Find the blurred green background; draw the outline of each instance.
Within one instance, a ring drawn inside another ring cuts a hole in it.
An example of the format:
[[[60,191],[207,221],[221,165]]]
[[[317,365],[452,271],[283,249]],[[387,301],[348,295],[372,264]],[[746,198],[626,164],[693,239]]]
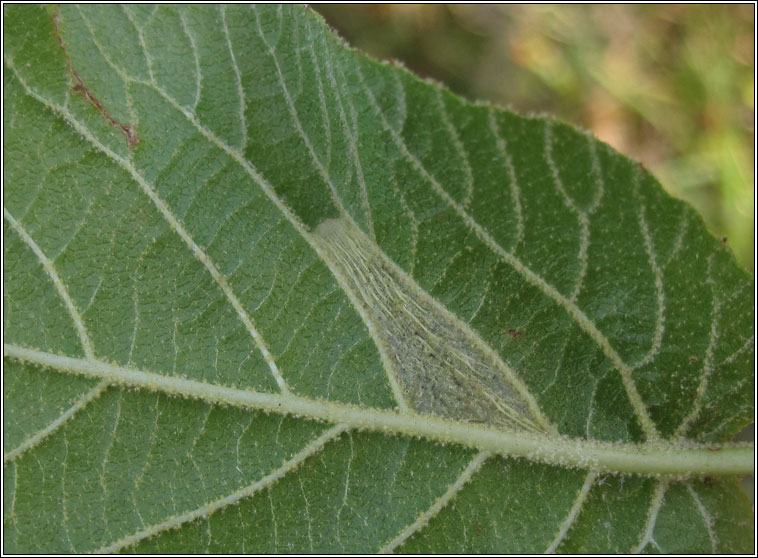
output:
[[[687,200],[700,211],[711,231],[719,237],[726,236],[739,261],[752,272],[754,263],[754,165],[754,5],[530,5],[319,5],[313,6],[350,44],[379,59],[395,58],[419,75],[438,79],[463,97],[493,101],[521,113],[546,112],[587,129],[622,152],[642,162],[674,196]]]

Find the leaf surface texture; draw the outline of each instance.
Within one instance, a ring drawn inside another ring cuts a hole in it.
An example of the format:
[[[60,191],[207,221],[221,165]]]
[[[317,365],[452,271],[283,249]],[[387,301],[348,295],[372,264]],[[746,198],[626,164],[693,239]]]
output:
[[[644,169],[583,132],[545,117],[523,117],[495,107],[469,103],[396,67],[371,61],[342,44],[318,16],[301,7],[249,6],[5,6],[4,263],[4,547],[7,552],[473,552],[748,552],[753,536],[750,508],[733,477],[654,477],[565,464],[561,441],[671,448],[728,442],[753,415],[753,282],[690,207],[669,197]],[[475,436],[493,431],[524,438],[542,436],[550,449],[534,459],[485,448]],[[422,429],[452,425],[473,431],[471,444],[451,443]],[[375,416],[399,421],[400,427],[378,426]],[[126,377],[134,371],[148,373],[139,383]]]

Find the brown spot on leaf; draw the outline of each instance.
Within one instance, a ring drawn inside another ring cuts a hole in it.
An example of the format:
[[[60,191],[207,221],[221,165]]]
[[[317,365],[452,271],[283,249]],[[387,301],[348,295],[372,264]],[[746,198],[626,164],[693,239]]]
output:
[[[691,363],[695,363],[699,361],[699,359],[695,356],[690,356],[688,359],[689,362]]]
[[[74,92],[79,94],[88,102],[94,106],[103,117],[113,126],[121,130],[125,137],[129,148],[133,148],[139,143],[140,139],[134,126],[130,124],[121,123],[110,114],[102,103],[87,87],[78,72],[73,68],[69,54],[63,41],[59,28],[59,11],[60,7],[58,6],[54,15],[53,20],[56,37],[65,57],[66,63],[70,73],[75,81],[73,88]]]
[[[703,478],[703,483],[706,487],[710,487],[709,488],[713,486],[713,479],[710,477],[707,476]]]
[[[523,332],[519,329],[518,329],[513,328],[508,330],[508,334],[511,338],[515,340],[519,338],[523,335]]]
[[[723,236],[721,239],[721,241],[723,244],[727,244],[728,240],[727,236]]]

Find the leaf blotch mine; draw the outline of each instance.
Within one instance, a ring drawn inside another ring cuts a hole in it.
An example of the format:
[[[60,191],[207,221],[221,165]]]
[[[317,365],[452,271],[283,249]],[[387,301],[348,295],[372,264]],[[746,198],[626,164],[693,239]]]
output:
[[[415,281],[385,255],[379,246],[346,217],[324,220],[310,237],[323,258],[360,313],[383,356],[391,381],[395,380],[403,400],[412,411],[460,421],[482,423],[502,429],[524,431],[544,431],[550,429],[535,401],[524,384],[488,345],[472,329],[419,287]]]

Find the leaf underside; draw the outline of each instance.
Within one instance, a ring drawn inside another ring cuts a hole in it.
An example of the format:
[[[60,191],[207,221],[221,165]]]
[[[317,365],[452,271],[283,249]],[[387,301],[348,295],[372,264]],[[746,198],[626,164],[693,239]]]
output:
[[[6,353],[20,347],[83,362],[98,378],[75,375],[65,368],[4,357],[4,552],[409,552],[663,552],[670,553],[751,552],[753,514],[735,479],[610,474],[505,456],[358,425],[264,411],[115,384],[105,365],[158,373],[181,391],[182,380],[351,408],[393,410],[412,423],[419,415],[515,432],[626,444],[709,444],[729,441],[753,417],[753,281],[688,206],[669,197],[644,169],[583,132],[545,117],[522,117],[496,107],[470,103],[397,67],[372,61],[343,45],[316,14],[296,6],[5,6],[4,189],[4,339]]]

